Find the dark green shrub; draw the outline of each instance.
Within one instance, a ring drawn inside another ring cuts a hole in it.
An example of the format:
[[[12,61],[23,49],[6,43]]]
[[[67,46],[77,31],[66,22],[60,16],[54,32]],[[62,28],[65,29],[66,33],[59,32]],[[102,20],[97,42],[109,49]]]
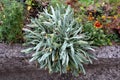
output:
[[[22,40],[23,36],[22,34],[23,22],[24,19],[22,18],[24,18],[23,13],[23,5],[15,0],[1,0],[0,2],[2,5],[3,10],[0,12],[0,19],[2,22],[2,24],[0,26],[0,41],[11,42],[18,42]]]

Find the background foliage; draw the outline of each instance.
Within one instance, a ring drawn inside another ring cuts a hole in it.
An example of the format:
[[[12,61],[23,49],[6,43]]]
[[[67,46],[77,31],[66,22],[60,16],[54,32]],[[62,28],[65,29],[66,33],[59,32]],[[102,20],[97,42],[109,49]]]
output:
[[[17,2],[18,1],[12,0],[4,0],[0,1],[0,2],[2,5],[3,10],[0,12],[0,19],[2,22],[2,24],[0,26],[0,39],[1,41],[10,42],[20,42],[22,40],[23,36],[22,32],[23,24],[23,17],[24,19],[23,12],[23,6],[22,4]]]

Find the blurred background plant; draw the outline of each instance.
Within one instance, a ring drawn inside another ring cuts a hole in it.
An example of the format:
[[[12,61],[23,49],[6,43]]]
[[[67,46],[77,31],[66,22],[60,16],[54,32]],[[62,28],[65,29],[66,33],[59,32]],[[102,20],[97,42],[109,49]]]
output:
[[[1,0],[0,3],[1,5],[2,3],[2,10],[0,12],[0,19],[2,22],[2,24],[0,26],[0,41],[11,42],[19,42],[23,41],[23,36],[22,31],[24,18],[23,13],[23,6],[22,4],[17,2],[18,1],[12,0]]]
[[[74,10],[75,16],[77,21],[78,21],[84,25],[84,26],[83,30],[84,28],[85,32],[89,32],[91,35],[93,39],[90,40],[93,40],[94,44],[95,45],[99,46],[106,45],[111,45],[113,41],[115,44],[116,40],[118,42],[120,42],[120,15],[119,17],[120,8],[117,7],[119,7],[118,4],[116,5],[115,4],[117,3],[113,3],[111,1],[107,0],[87,0],[89,1],[85,0],[81,1],[83,0],[76,1],[78,0],[68,0],[68,3],[66,4],[71,5],[71,6]],[[97,22],[96,26],[97,25],[101,25],[103,27],[101,28],[96,27],[95,29],[95,23]],[[76,9],[76,7],[73,6],[79,4]],[[97,34],[93,34],[94,31]],[[102,36],[100,35],[104,36],[103,38],[99,36]],[[84,3],[87,4],[89,5],[84,5]],[[72,5],[70,4],[75,3]],[[115,6],[113,6],[113,4],[115,5]],[[113,37],[111,36],[112,34],[113,36]],[[87,27],[85,27],[86,26],[87,24]],[[96,42],[95,40],[96,38]]]
[[[48,6],[50,0],[26,0],[25,3],[27,7],[26,7],[28,11],[31,11],[31,13],[35,14],[38,13],[38,12],[42,12],[44,8]],[[35,11],[36,13],[34,13]],[[32,11],[32,10],[33,10],[34,11]]]
[[[82,5],[88,7],[86,6],[92,5],[98,2],[98,0],[78,0]]]
[[[49,4],[49,0],[25,0],[23,1],[24,7],[25,20],[25,24],[26,24],[30,23],[30,19],[33,18],[38,17],[37,14],[38,16],[39,12],[43,12],[43,8],[44,10]]]
[[[49,3],[50,1],[50,5],[55,6],[57,5],[55,4],[60,4],[58,5],[63,4],[64,4],[64,1],[66,0],[50,0]]]
[[[100,22],[96,23],[98,22],[96,21],[93,26],[93,23],[88,21],[88,22],[85,23],[83,29],[83,30],[86,34],[86,35],[90,37],[89,39],[88,37],[88,42],[89,40],[92,45],[101,46],[108,45],[112,45],[110,38],[107,37],[107,33],[106,35],[103,29],[102,30],[102,25],[98,23]]]

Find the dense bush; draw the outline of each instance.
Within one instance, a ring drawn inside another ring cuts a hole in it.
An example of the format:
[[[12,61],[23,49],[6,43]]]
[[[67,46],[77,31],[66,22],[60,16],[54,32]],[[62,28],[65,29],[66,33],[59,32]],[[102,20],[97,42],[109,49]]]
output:
[[[49,72],[54,72],[67,73],[67,71],[69,71],[74,74],[76,75],[82,72],[85,74],[85,71],[83,65],[84,64],[92,63],[91,57],[92,58],[96,59],[95,58],[90,52],[87,51],[91,50],[94,51],[86,40],[87,36],[86,37],[84,33],[82,33],[82,26],[77,22],[75,20],[73,16],[73,12],[71,8],[67,6],[67,10],[64,6],[58,6],[54,8],[52,6],[51,8],[51,12],[48,12],[46,9],[45,12],[38,16],[38,20],[37,18],[31,20],[31,24],[27,25],[31,28],[30,29],[24,28],[25,34],[26,45],[30,45],[33,46],[21,52],[30,53],[34,51],[35,52],[32,56],[32,59],[29,61],[33,61],[35,60],[39,63],[41,68],[48,69],[49,69]]]
[[[2,9],[3,9],[0,13],[0,18],[2,22],[2,24],[0,26],[0,41],[11,42],[20,42],[22,40],[23,36],[22,34],[23,22],[24,15],[23,14],[23,6],[22,4],[17,2],[18,1],[12,0],[1,0],[0,2],[2,5]]]

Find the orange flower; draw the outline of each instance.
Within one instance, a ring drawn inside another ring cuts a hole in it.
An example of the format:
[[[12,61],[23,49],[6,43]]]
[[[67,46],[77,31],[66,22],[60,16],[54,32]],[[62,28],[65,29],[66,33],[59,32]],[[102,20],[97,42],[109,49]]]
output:
[[[94,17],[90,16],[88,18],[89,22],[90,21],[94,20]]]
[[[97,28],[102,28],[102,24],[98,21],[95,21],[94,26]]]
[[[89,12],[88,19],[90,21],[94,20],[94,16],[93,18],[92,12]]]

